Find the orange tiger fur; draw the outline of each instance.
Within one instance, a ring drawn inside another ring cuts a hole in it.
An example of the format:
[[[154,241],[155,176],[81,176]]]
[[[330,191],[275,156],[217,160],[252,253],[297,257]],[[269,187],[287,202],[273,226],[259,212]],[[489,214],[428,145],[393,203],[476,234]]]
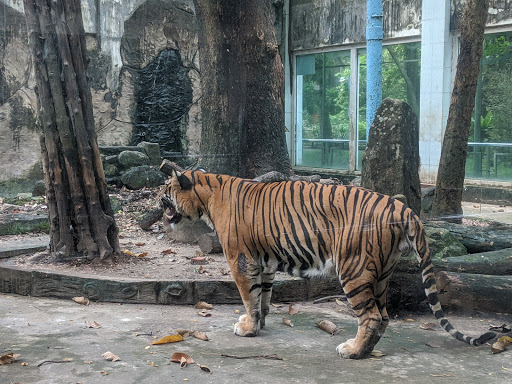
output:
[[[302,182],[286,182],[260,183],[250,180],[195,171],[186,171],[172,175],[161,201],[167,209],[167,221],[176,222],[183,216],[193,220],[204,219],[217,233],[247,313],[241,316],[234,329],[235,334],[242,336],[255,336],[264,325],[269,309],[273,281],[276,270],[284,270],[295,276],[337,275],[349,302],[358,317],[358,331],[356,337],[337,346],[338,353],[345,358],[363,358],[371,352],[384,332],[389,322],[386,304],[388,282],[401,254],[414,250],[419,261],[426,294],[432,311],[444,329],[457,339],[473,345],[479,345],[493,338],[494,333],[487,333],[477,338],[466,336],[455,330],[445,317],[437,296],[436,283],[423,225],[410,208],[392,197],[355,187]]]

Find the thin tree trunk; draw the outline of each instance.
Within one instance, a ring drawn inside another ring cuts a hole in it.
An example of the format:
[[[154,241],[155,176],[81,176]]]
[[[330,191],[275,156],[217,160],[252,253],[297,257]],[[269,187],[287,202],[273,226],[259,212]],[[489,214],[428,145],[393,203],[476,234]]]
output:
[[[465,13],[461,25],[460,50],[446,129],[443,142],[432,212],[432,216],[443,218],[456,222],[460,222],[462,213],[461,203],[465,172],[466,159],[472,112],[474,107],[477,82],[480,69],[480,60],[482,55],[484,31],[488,12],[489,0],[468,0]]]
[[[232,1],[228,0],[194,0],[200,24],[199,39],[201,74],[203,96],[201,102],[203,125],[201,150],[203,157],[200,163],[208,170],[221,173],[228,173],[250,178],[274,170],[289,174],[291,168],[286,146],[282,93],[284,78],[273,22],[272,2],[268,0],[256,2],[249,0]]]
[[[56,2],[44,0],[24,0],[25,13],[37,84],[36,91],[38,98],[38,114],[43,130],[41,147],[51,227],[51,252],[58,258],[79,257],[86,256],[91,259],[98,257],[105,258],[119,251],[118,234],[106,188],[105,179],[95,135],[90,89],[87,83],[86,74],[84,30],[79,0],[65,0]]]

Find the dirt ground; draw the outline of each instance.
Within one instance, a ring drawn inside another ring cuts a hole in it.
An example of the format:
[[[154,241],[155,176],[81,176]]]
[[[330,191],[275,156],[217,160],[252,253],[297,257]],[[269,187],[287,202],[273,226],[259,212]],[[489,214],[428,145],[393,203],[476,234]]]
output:
[[[55,262],[48,252],[40,252],[30,255],[23,255],[0,260],[0,265],[7,265],[28,269],[69,274],[85,274],[99,277],[104,276],[124,278],[161,280],[195,280],[202,279],[207,280],[232,279],[228,264],[223,254],[215,254],[203,255],[198,245],[180,243],[170,239],[169,228],[165,228],[161,220],[153,225],[148,231],[142,230],[137,222],[142,216],[156,206],[160,188],[131,191],[124,189],[112,189],[109,194],[120,202],[122,209],[115,214],[115,219],[120,231],[119,239],[122,254],[104,261],[96,260],[91,262],[87,260],[78,260],[62,262]],[[0,203],[0,213],[24,213],[45,212],[47,207],[43,204],[30,202],[20,206]],[[0,242],[13,241],[29,241],[40,234],[0,236]],[[281,279],[293,278],[286,274],[280,274]]]

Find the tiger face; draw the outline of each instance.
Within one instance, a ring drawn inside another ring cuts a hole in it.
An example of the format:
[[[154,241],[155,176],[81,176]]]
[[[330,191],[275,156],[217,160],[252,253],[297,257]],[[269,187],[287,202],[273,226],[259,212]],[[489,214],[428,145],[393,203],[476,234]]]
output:
[[[186,171],[182,173],[174,170],[171,176],[167,183],[164,193],[161,198],[160,203],[164,211],[164,222],[172,228],[184,218],[195,221],[196,220],[203,219],[213,230],[213,226],[208,216],[204,214],[208,206],[198,196],[198,186],[194,186],[191,180],[192,176],[192,171]]]

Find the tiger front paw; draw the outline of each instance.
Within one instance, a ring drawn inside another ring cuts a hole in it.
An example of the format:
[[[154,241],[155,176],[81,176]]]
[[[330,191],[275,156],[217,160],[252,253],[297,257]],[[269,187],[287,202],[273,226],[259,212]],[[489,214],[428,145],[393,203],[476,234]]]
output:
[[[348,359],[359,359],[365,357],[363,353],[356,347],[355,343],[355,339],[350,339],[345,342],[339,345],[336,349],[336,350],[341,357]]]
[[[259,322],[255,322],[246,314],[239,317],[239,321],[235,324],[234,329],[234,333],[239,336],[246,337],[253,337],[259,335]]]

